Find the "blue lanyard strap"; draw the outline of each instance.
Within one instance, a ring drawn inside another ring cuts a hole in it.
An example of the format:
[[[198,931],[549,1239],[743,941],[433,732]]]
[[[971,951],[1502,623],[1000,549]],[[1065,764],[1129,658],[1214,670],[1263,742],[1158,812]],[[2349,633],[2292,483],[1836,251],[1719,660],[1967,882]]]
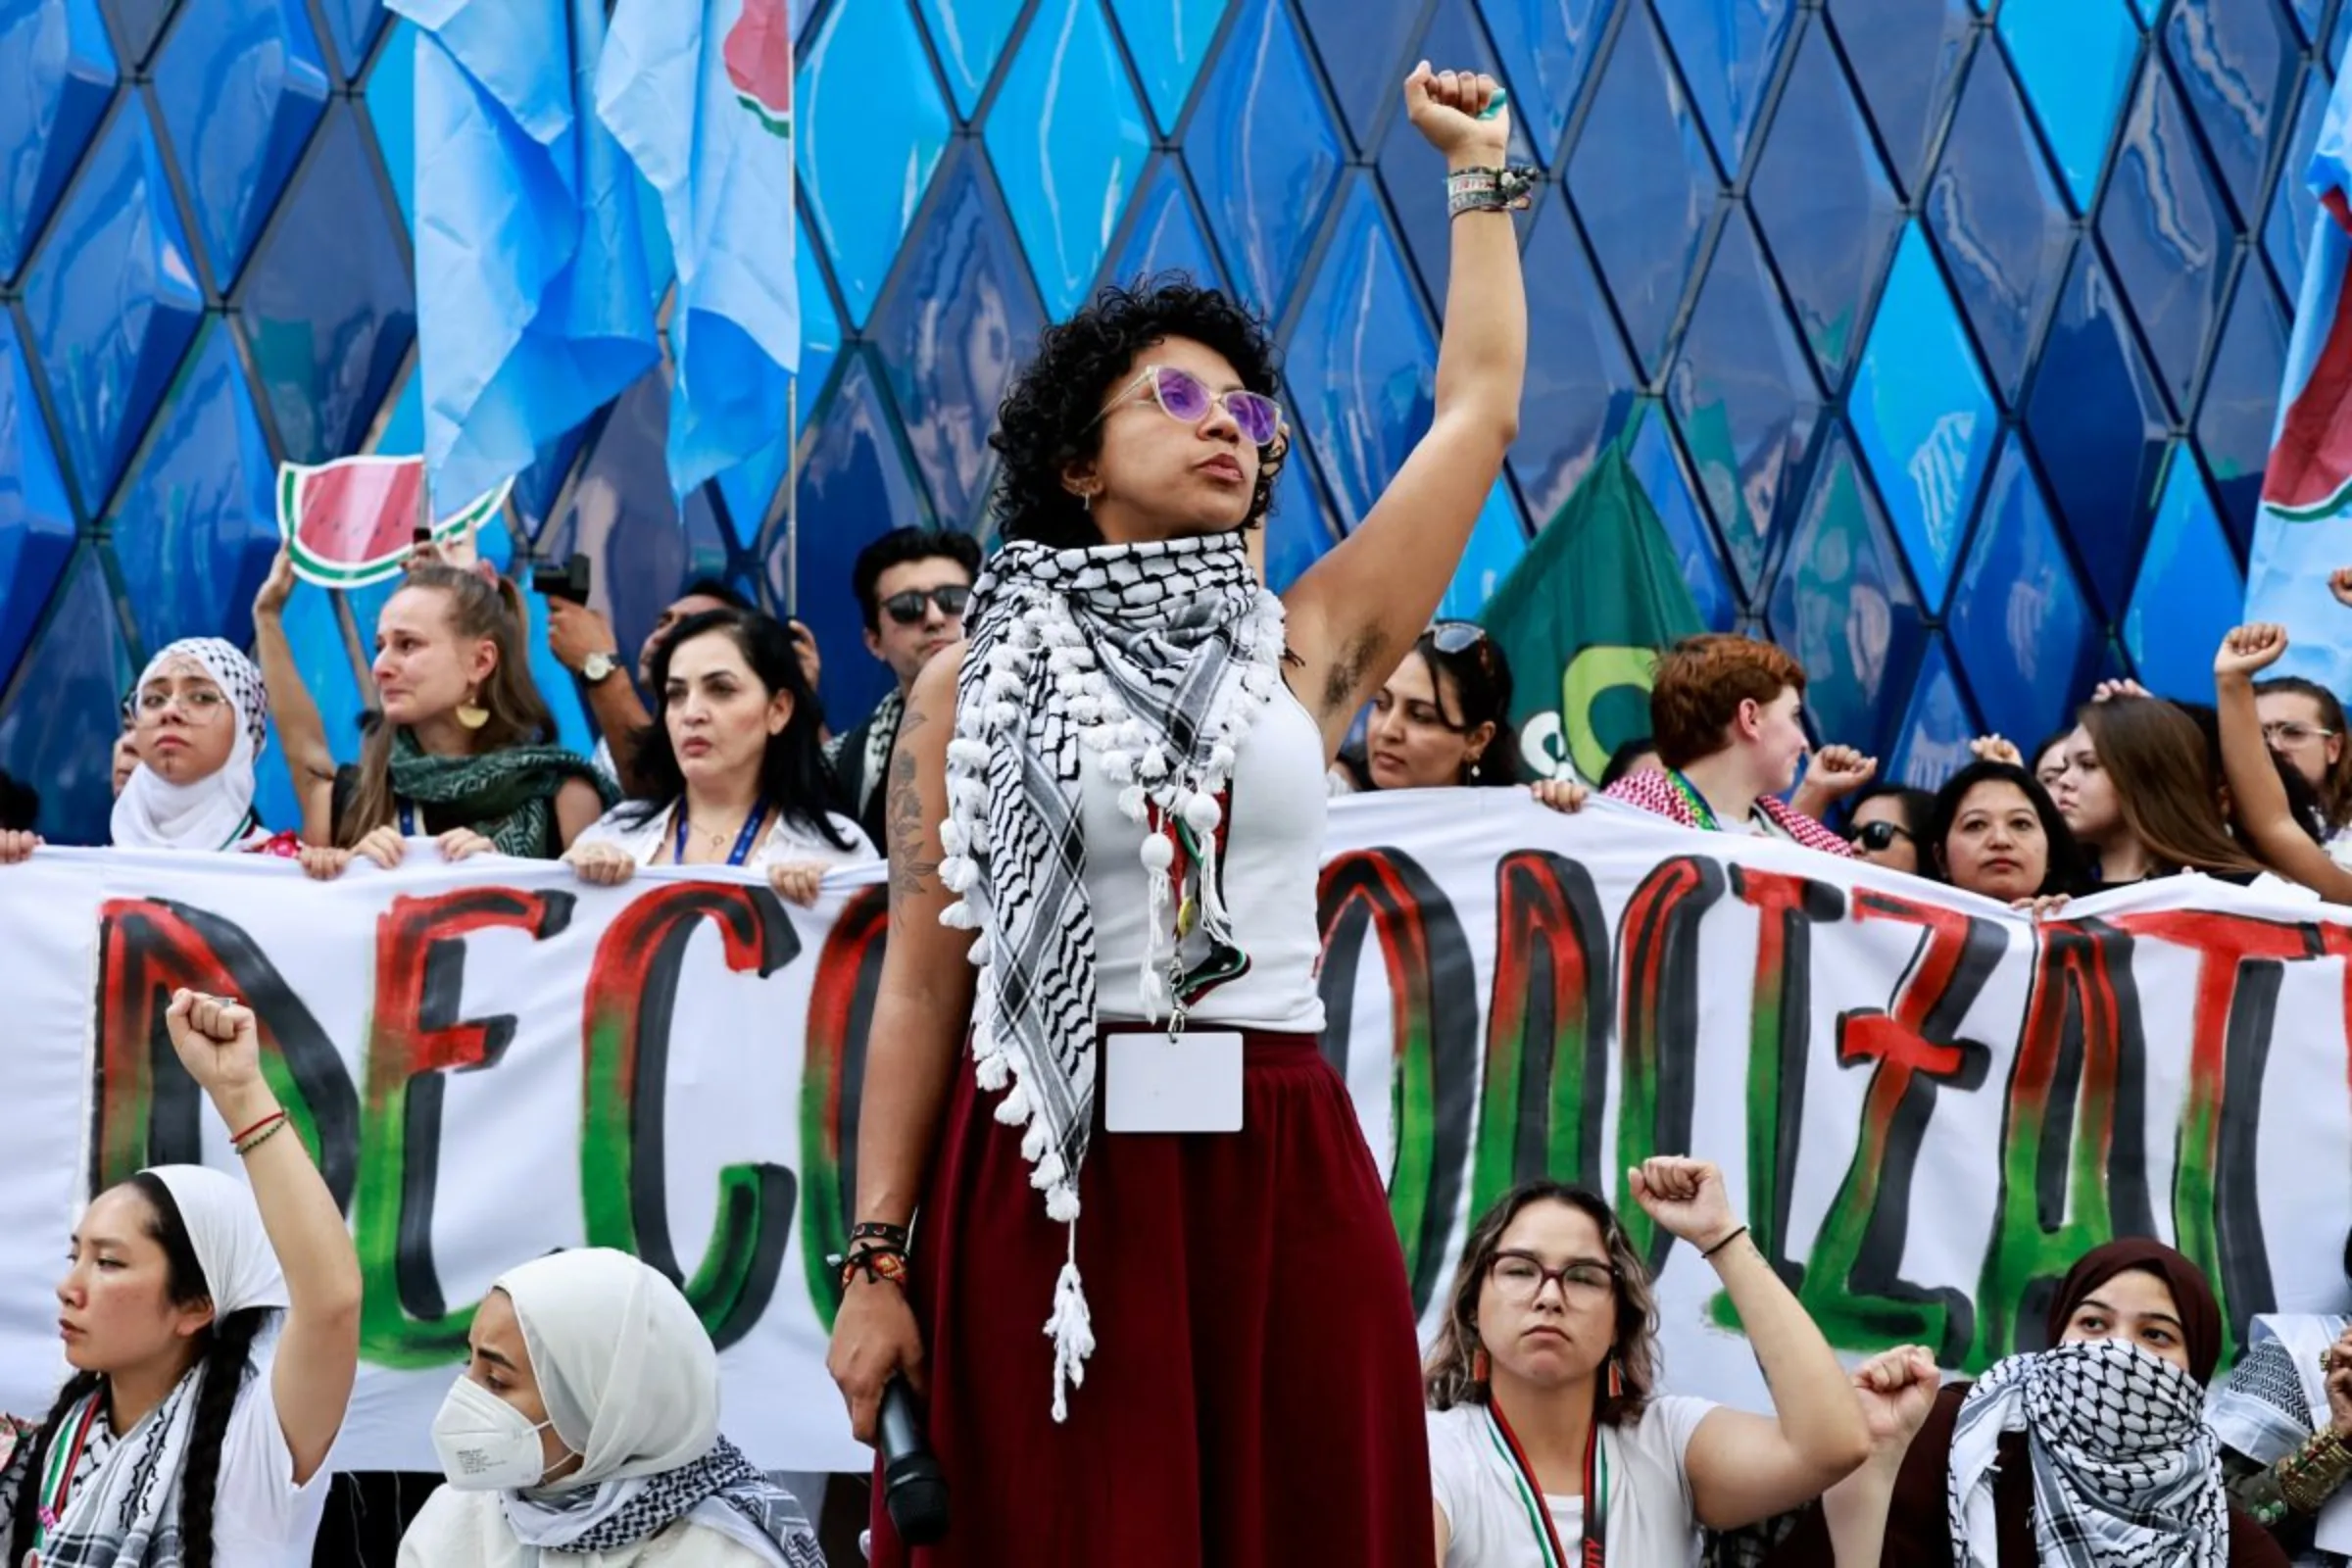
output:
[[[759,831],[768,813],[767,802],[762,798],[756,802],[753,810],[742,826],[735,844],[725,863],[731,867],[740,867],[745,863],[756,842]],[[672,864],[684,865],[689,823],[686,802],[682,797],[674,810],[675,828]]]
[[[417,834],[416,813],[413,803],[405,799],[400,799],[397,805],[398,815],[401,834],[403,838],[415,838]]]

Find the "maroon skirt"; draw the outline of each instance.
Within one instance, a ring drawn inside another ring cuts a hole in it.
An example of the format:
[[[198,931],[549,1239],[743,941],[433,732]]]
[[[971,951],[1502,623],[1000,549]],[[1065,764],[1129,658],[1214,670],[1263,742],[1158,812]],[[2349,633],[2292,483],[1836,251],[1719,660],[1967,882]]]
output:
[[[943,1544],[909,1551],[894,1534],[876,1489],[871,1560],[879,1568],[1188,1568],[1334,1563],[1355,1568],[1428,1568],[1435,1552],[1415,1318],[1388,1202],[1345,1086],[1308,1035],[1250,1034],[1246,1041],[1244,1130],[1230,1135],[1105,1135],[1099,1117],[1081,1174],[1077,1251],[1097,1346],[1061,1425],[1052,1420],[1053,1347],[1044,1330],[1067,1246],[1019,1153],[1020,1130],[994,1121],[995,1095],[978,1090],[967,1054],[958,1071],[914,1244],[910,1299],[928,1350],[928,1438],[949,1481],[953,1526]]]

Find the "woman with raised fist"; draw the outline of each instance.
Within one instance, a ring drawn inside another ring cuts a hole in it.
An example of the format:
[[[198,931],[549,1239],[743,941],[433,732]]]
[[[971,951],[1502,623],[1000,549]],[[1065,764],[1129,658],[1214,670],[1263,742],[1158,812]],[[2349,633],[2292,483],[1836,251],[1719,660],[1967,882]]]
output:
[[[89,1568],[305,1568],[328,1492],[326,1460],[344,1418],[358,1363],[361,1277],[354,1246],[335,1201],[262,1075],[255,1014],[231,1000],[178,991],[166,1018],[177,1058],[211,1101],[247,1180],[191,1164],[151,1168],[101,1194],[81,1215],[57,1291],[65,1356],[75,1371],[39,1426],[19,1428],[0,1484],[0,1538],[8,1542],[7,1563]]]

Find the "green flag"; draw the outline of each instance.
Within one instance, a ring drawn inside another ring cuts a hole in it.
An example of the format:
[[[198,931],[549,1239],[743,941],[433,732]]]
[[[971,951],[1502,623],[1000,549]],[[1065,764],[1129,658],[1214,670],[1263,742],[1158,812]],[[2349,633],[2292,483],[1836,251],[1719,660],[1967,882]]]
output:
[[[1495,592],[1480,618],[1509,661],[1514,684],[1513,717],[1528,770],[1539,777],[1577,774],[1595,782],[1617,744],[1649,733],[1648,697],[1654,652],[1704,628],[1666,531],[1618,442],[1609,445]]]

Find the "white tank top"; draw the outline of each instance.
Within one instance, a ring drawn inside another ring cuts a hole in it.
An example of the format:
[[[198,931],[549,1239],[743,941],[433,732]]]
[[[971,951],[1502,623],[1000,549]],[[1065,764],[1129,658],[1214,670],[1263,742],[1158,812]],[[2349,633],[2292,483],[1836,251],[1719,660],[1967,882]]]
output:
[[[1319,1034],[1326,1019],[1317,984],[1320,950],[1317,887],[1325,836],[1327,806],[1322,735],[1313,719],[1283,682],[1242,739],[1225,808],[1227,834],[1219,869],[1239,959],[1222,959],[1195,933],[1183,953],[1201,988],[1187,1009],[1192,1025]],[[1081,770],[1080,810],[1086,848],[1085,882],[1096,925],[1098,1015],[1104,1020],[1132,1021],[1144,1017],[1140,987],[1146,944],[1147,892],[1140,853],[1144,829],[1117,809],[1118,789],[1089,758]]]

